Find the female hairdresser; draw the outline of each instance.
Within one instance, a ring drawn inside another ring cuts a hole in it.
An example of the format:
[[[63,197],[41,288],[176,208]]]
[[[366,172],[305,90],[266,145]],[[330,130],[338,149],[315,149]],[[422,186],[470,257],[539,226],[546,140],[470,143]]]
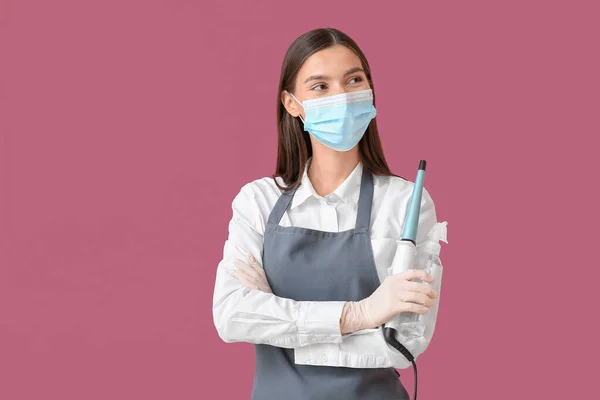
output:
[[[284,58],[278,92],[277,118],[278,136],[277,166],[274,176],[255,180],[243,186],[232,203],[233,214],[222,260],[218,265],[213,302],[214,323],[221,338],[226,342],[249,342],[255,344],[256,362],[252,400],[357,399],[366,400],[410,399],[394,368],[407,368],[412,364],[386,343],[379,327],[400,311],[427,313],[437,300],[438,293],[424,283],[410,281],[417,278],[430,283],[433,278],[425,272],[411,269],[402,274],[386,276],[399,239],[414,183],[391,173],[384,158],[375,118],[373,87],[369,65],[363,53],[351,38],[336,29],[317,29],[300,36],[291,44]],[[418,229],[417,248],[429,230],[437,221],[433,201],[424,189]],[[435,322],[432,317],[422,339],[403,343],[415,357],[424,351],[431,339]]]

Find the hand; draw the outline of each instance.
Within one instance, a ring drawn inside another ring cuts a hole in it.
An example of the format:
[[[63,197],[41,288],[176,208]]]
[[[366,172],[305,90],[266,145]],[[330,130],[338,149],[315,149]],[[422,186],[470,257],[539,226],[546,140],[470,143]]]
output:
[[[387,276],[378,288],[368,297],[358,302],[349,302],[345,304],[340,322],[342,333],[347,333],[362,329],[378,327],[388,321],[395,315],[401,312],[413,312],[422,314],[427,313],[434,304],[434,299],[439,298],[439,292],[428,285],[420,282],[411,282],[412,279],[419,279],[429,282],[433,280],[432,276],[421,270],[410,269],[399,274]]]
[[[234,263],[239,269],[229,274],[231,275],[243,283],[247,288],[260,290],[267,293],[273,293],[268,283],[264,269],[249,252],[247,256],[249,262],[248,264],[238,259]]]

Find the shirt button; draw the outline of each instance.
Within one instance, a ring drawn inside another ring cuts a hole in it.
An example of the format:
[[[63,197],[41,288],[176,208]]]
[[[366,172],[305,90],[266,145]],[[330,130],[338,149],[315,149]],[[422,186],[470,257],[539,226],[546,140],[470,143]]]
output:
[[[312,336],[311,339],[313,343],[316,343],[317,342],[317,338],[314,336]]]
[[[325,355],[323,355],[322,358],[323,363],[327,362],[328,360],[327,356]]]

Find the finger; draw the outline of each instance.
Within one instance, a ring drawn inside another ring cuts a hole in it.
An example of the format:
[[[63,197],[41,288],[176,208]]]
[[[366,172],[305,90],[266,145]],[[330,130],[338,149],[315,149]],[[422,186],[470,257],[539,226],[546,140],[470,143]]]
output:
[[[245,270],[240,270],[241,275],[247,280],[258,286],[259,285],[261,280],[263,280],[258,276],[257,276],[255,271],[253,270],[249,272]]]
[[[425,306],[414,303],[409,302],[407,303],[403,303],[404,307],[403,306],[403,311],[413,312],[421,314],[424,314],[429,312],[429,308]]]
[[[272,291],[268,284],[266,285],[261,282],[252,281],[245,272],[241,270],[238,270],[233,272],[228,272],[237,279],[244,284],[247,288],[259,290],[268,293],[272,293]]]
[[[424,305],[428,307],[432,307],[434,305],[434,301],[428,296],[422,293],[418,292],[408,291],[404,291],[400,296],[402,301],[415,303],[420,305]]]
[[[396,307],[396,313],[403,312],[413,312],[421,314],[425,314],[425,313],[429,312],[429,307],[419,304],[411,302],[403,301],[398,301]]]
[[[258,286],[247,279],[245,275],[243,275],[242,271],[235,271],[230,274],[233,276],[241,282],[245,286],[250,289],[258,289]]]
[[[400,305],[403,311],[412,311],[416,312],[420,310],[421,313],[425,312],[429,310],[429,306],[421,303],[418,299],[419,294],[412,292],[405,292],[399,296],[400,300]],[[433,301],[430,298],[429,301]]]
[[[261,282],[266,282],[267,280],[266,276],[250,266],[241,261],[236,259],[235,265],[239,267],[239,270],[247,280],[251,282],[258,287],[264,284]]]
[[[245,271],[249,273],[253,273],[254,272],[254,268],[242,261],[238,259],[236,259],[234,263],[239,269]]]
[[[262,279],[258,279],[254,280],[254,283],[257,285],[258,289],[264,292],[271,292],[271,289],[267,281]]]
[[[263,280],[267,280],[266,272],[265,270],[251,254],[250,257],[252,257],[251,262],[250,264]]]
[[[255,288],[264,292],[273,293],[268,283],[265,272],[261,265],[257,261],[251,254],[252,253],[247,253],[247,256],[250,261],[250,265],[246,264],[242,260],[236,259],[234,263],[239,269],[238,270],[241,276]]]
[[[439,297],[439,293],[429,285],[419,282],[406,281],[403,285],[405,289],[415,292],[419,292],[424,294],[428,296],[433,299]]]
[[[429,274],[428,274],[423,270],[411,269],[407,269],[409,270],[404,271],[402,275],[406,280],[420,279],[424,281],[431,282],[433,281],[433,277]]]
[[[250,266],[254,268],[257,272],[262,273],[260,274],[264,273],[264,269],[256,259],[251,253],[248,253],[248,258],[250,262]]]
[[[236,270],[244,274],[240,276],[245,276],[247,280],[248,279],[252,281],[254,279],[252,279],[256,273],[251,267],[240,260],[236,259],[234,263],[238,269],[239,270]]]

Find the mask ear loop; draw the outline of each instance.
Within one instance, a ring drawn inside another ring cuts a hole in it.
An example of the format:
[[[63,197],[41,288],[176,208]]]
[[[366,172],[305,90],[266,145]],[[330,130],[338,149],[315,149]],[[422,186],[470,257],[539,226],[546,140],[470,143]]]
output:
[[[300,104],[303,108],[304,110],[304,108],[303,104],[299,101],[298,100],[292,93],[288,92],[286,92],[294,98],[294,100]],[[304,120],[300,114],[299,117],[304,124]]]

